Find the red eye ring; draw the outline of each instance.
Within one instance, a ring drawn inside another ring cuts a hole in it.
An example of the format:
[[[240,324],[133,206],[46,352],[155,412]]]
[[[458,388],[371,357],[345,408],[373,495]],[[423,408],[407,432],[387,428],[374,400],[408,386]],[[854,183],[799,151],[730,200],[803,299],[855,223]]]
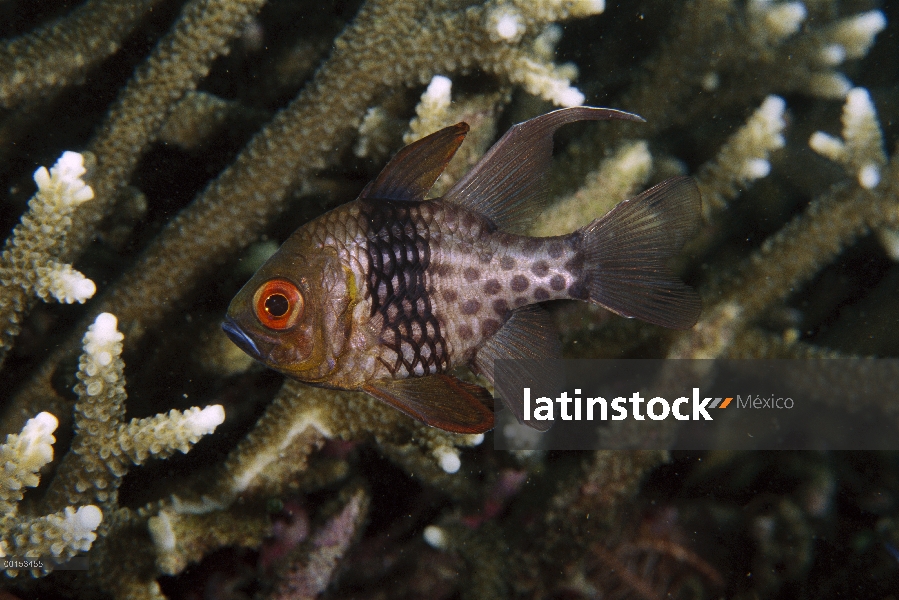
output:
[[[260,286],[254,296],[254,303],[256,315],[259,320],[265,327],[275,330],[284,330],[294,326],[304,313],[304,298],[298,287],[294,284],[284,279],[273,279]]]

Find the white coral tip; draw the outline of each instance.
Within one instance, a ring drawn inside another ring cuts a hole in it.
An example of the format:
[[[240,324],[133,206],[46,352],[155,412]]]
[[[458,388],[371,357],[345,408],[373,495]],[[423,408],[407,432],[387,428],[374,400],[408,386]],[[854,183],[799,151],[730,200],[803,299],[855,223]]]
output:
[[[860,168],[857,175],[859,183],[864,189],[873,189],[880,183],[881,177],[880,168],[874,164],[867,164]]]
[[[76,270],[72,269],[69,265],[64,265],[63,268],[57,270],[51,273],[50,293],[59,301],[70,304],[74,302],[82,303],[93,296],[96,291],[96,287],[95,283]]]
[[[447,77],[439,75],[435,75],[429,84],[425,93],[425,99],[441,104],[449,104],[451,96],[452,81]]]
[[[447,544],[447,537],[445,532],[442,528],[432,525],[426,527],[423,532],[423,537],[427,544],[436,549],[445,549]]]
[[[774,95],[770,95],[765,98],[759,110],[769,123],[777,123],[781,129],[784,126],[783,121],[786,105],[785,100],[781,97]]]
[[[841,140],[824,132],[818,131],[813,133],[809,140],[809,146],[816,152],[832,160],[839,160],[845,154],[845,146]]]
[[[80,177],[86,173],[86,169],[84,166],[84,156],[76,152],[65,151],[54,166],[55,175],[62,181],[68,183],[76,182]]]
[[[844,99],[853,86],[851,82],[844,74],[833,72],[826,73],[815,73],[811,75],[809,82],[810,91],[817,96],[825,98]]]
[[[606,5],[605,0],[577,0],[571,8],[571,14],[576,17],[593,15],[603,13],[605,10]]]
[[[759,179],[767,176],[771,170],[771,166],[769,161],[761,158],[754,158],[746,161],[743,166],[743,176],[748,179],[751,180]]]
[[[219,405],[212,405],[200,410],[193,409],[196,411],[188,415],[185,424],[195,435],[203,435],[211,433],[225,420],[225,412],[223,406]]]
[[[85,505],[87,506],[80,507],[76,513],[77,522],[77,526],[84,530],[94,531],[99,526],[102,521],[102,512],[96,505]]]
[[[158,516],[152,517],[148,520],[148,529],[151,537],[158,551],[165,552],[170,552],[176,549],[176,537],[171,519],[169,517],[167,511],[164,510],[159,512]]]
[[[855,118],[871,116],[875,114],[875,110],[869,93],[867,89],[860,87],[855,87],[849,91],[846,97],[845,109],[850,118]]]
[[[585,98],[584,94],[580,92],[577,88],[569,86],[559,91],[553,100],[559,105],[563,107],[571,107],[583,105]]]
[[[20,458],[22,465],[35,472],[48,463],[53,460],[53,443],[56,441],[52,434],[58,426],[58,419],[49,412],[42,412],[27,421],[21,433],[19,440],[23,445]]]
[[[797,31],[807,16],[807,10],[802,2],[789,2],[772,7],[767,12],[765,18],[768,29],[776,36],[780,38],[784,38],[793,34]]]
[[[845,47],[838,43],[833,43],[825,46],[821,51],[821,59],[824,64],[831,66],[835,66],[843,63],[846,59],[847,55]]]
[[[23,437],[31,440],[36,439],[43,439],[52,434],[58,426],[58,419],[52,414],[45,411],[28,420],[22,432]]]
[[[446,472],[451,474],[458,472],[461,466],[461,460],[457,451],[447,448],[440,448],[435,453],[442,469]]]
[[[853,18],[851,22],[852,28],[859,33],[872,37],[881,32],[887,26],[887,21],[883,12],[879,10],[875,10],[862,13]]]
[[[521,18],[517,13],[510,11],[498,11],[494,16],[494,28],[497,35],[502,39],[508,41],[516,41],[524,32],[524,24]]]
[[[33,177],[36,184],[39,190],[44,190],[50,187],[51,183],[51,177],[49,172],[46,167],[40,166],[34,173]]]
[[[120,341],[122,339],[121,335],[117,330],[117,320],[116,316],[110,313],[101,313],[96,317],[91,329],[92,339],[95,343],[102,344]]]

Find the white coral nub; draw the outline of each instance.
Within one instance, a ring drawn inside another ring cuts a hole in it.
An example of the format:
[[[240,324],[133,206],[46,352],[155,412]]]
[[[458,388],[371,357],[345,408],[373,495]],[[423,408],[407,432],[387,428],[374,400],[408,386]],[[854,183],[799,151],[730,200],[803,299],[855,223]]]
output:
[[[42,412],[27,421],[19,437],[20,465],[29,467],[35,472],[53,459],[53,444],[56,440],[52,435],[58,426],[58,419],[49,412]]]
[[[55,198],[60,206],[71,207],[75,206],[94,197],[94,191],[81,178],[86,172],[84,165],[84,157],[79,153],[66,151],[49,171],[44,167],[40,167],[34,174],[34,179],[40,192],[50,194]]]
[[[761,45],[778,44],[798,31],[807,16],[807,9],[802,2],[791,2],[775,3],[770,0],[751,0],[749,4],[749,15],[752,20],[756,34],[757,42]]]
[[[215,429],[224,422],[225,414],[223,407],[220,405],[210,405],[201,410],[196,406],[184,412],[184,422],[185,426],[190,433],[195,436],[202,436],[214,432]]]
[[[436,109],[445,109],[449,107],[451,100],[452,81],[447,77],[435,74],[422,97],[422,102]]]
[[[70,304],[74,302],[82,303],[93,296],[96,291],[96,286],[94,282],[67,264],[56,264],[51,267],[39,270],[41,279],[45,282],[46,292],[60,302]],[[43,288],[39,288],[39,294]]]
[[[769,31],[778,38],[785,38],[797,32],[807,17],[807,11],[805,5],[801,2],[788,2],[780,4],[773,5],[766,11],[765,20]]]
[[[509,7],[498,7],[489,14],[489,21],[491,36],[495,36],[499,39],[513,43],[519,41],[525,32],[525,25],[521,15],[516,11]]]
[[[432,547],[439,550],[446,549],[447,545],[447,536],[444,530],[438,526],[430,525],[425,528],[423,532],[423,537],[426,543]]]
[[[96,538],[95,531],[102,521],[102,512],[96,505],[81,506],[76,510],[72,507],[66,507],[61,530],[62,537],[69,547],[79,551],[89,550],[92,543]],[[57,548],[57,544],[53,544],[52,550],[55,556],[59,556],[63,550]]]
[[[55,441],[53,434],[58,425],[57,417],[47,412],[43,412],[27,421],[20,434],[8,435],[5,443],[0,446],[0,513],[15,513],[15,504],[23,497],[22,488],[38,486],[39,481],[38,473],[42,467],[52,461],[54,455],[52,446]]]
[[[445,472],[450,474],[458,472],[461,466],[461,460],[457,450],[453,448],[441,447],[434,452],[435,457],[437,458],[441,467]]]
[[[883,146],[883,139],[876,110],[868,91],[863,88],[854,88],[847,93],[842,116],[843,131],[841,139],[819,131],[814,133],[809,140],[810,147],[820,154],[842,165],[849,171],[854,173],[860,186],[865,189],[872,189],[878,186],[881,180],[881,169],[888,161]]]
[[[573,16],[584,16],[600,14],[604,12],[606,7],[605,0],[576,0],[571,12]]]
[[[828,37],[835,43],[843,47],[847,58],[852,59],[864,57],[872,45],[877,34],[885,28],[887,23],[884,13],[878,10],[874,10],[843,19],[832,29]]]
[[[89,328],[84,340],[84,350],[90,363],[87,370],[88,375],[94,376],[102,368],[109,366],[114,358],[121,354],[124,335],[117,330],[117,318],[110,313],[100,313]]]

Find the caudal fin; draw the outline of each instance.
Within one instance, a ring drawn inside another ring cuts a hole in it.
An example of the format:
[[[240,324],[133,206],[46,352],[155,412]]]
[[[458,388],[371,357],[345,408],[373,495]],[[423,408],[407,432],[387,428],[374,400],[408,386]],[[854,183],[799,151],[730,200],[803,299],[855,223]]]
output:
[[[695,324],[701,313],[701,300],[696,292],[677,278],[665,264],[698,230],[700,222],[701,197],[695,181],[688,177],[677,177],[666,180],[632,199],[619,204],[603,217],[594,221],[581,230],[589,299],[623,316],[634,317],[666,327],[686,330]]]

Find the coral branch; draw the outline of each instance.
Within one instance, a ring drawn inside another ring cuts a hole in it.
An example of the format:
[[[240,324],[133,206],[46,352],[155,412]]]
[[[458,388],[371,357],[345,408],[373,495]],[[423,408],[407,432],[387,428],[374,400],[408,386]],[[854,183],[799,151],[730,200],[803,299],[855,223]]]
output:
[[[66,151],[49,172],[42,166],[33,175],[39,190],[29,202],[29,209],[6,242],[0,258],[0,281],[4,285],[0,291],[0,366],[20,328],[20,323],[32,302],[32,296],[36,295],[45,300],[52,296],[59,301],[67,303],[77,302],[82,303],[93,295],[96,289],[94,283],[68,265],[62,264],[56,260],[72,226],[72,214],[78,206],[94,197],[93,191],[81,178],[86,172],[83,155]]]

